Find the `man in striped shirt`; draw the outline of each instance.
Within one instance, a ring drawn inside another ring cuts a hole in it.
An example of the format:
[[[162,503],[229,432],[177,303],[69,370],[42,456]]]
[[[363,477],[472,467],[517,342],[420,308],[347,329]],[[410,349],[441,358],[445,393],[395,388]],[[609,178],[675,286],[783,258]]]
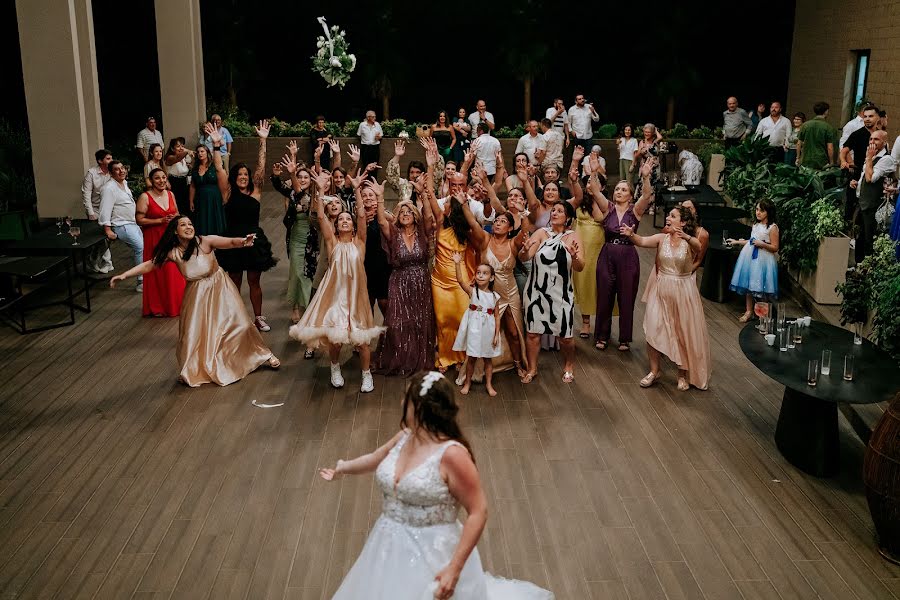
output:
[[[157,128],[157,124],[155,118],[151,116],[147,120],[145,128],[139,132],[135,146],[138,153],[143,157],[143,163],[141,163],[141,170],[148,159],[148,150],[152,144],[157,143],[161,146],[165,147],[162,134]]]
[[[556,98],[553,103],[553,106],[546,110],[546,118],[552,122],[552,129],[562,134],[565,140],[565,146],[568,147],[569,141],[569,136],[568,115],[562,98]]]

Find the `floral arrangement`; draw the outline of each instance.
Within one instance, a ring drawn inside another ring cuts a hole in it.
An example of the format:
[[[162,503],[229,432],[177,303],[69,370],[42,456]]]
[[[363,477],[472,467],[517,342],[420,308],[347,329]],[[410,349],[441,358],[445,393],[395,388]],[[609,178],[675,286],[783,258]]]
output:
[[[356,56],[347,52],[349,46],[345,39],[346,33],[337,26],[329,28],[324,17],[319,17],[318,22],[322,25],[325,35],[317,37],[317,50],[316,55],[312,57],[312,70],[320,75],[328,83],[328,87],[337,86],[342,89],[349,80],[351,74],[356,68]]]

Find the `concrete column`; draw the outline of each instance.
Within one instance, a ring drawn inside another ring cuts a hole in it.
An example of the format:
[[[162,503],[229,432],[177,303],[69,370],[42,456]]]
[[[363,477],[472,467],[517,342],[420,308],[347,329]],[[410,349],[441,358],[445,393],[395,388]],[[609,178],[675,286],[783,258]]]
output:
[[[86,169],[95,163],[93,153],[103,145],[103,139],[93,33],[91,0],[16,0],[17,16],[25,92],[34,166],[39,217],[50,217],[62,215],[83,216],[80,198],[80,186]]]
[[[185,137],[188,145],[194,145],[198,141],[199,123],[206,120],[205,92],[199,0],[155,0],[156,28],[163,127],[166,143],[173,137]]]

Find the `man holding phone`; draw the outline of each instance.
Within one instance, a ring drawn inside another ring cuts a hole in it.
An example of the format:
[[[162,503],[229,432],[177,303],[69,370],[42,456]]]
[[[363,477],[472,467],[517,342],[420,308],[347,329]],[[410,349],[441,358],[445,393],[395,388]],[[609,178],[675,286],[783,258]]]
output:
[[[592,127],[592,122],[599,122],[599,116],[591,103],[586,102],[584,94],[578,94],[575,99],[576,104],[571,107],[568,112],[569,126],[569,132],[574,138],[574,143],[583,147],[586,155],[590,152],[592,143],[591,142],[593,134]]]

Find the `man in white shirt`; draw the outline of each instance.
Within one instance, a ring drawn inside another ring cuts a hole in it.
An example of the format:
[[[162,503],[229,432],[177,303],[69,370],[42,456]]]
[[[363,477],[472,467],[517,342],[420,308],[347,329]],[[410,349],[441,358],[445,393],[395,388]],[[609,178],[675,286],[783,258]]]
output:
[[[760,120],[755,133],[757,138],[768,138],[769,145],[774,149],[773,160],[776,164],[784,163],[784,144],[792,129],[791,121],[781,115],[782,104],[776,101],[771,104],[770,109],[770,115]]]
[[[468,120],[472,127],[473,132],[477,129],[478,125],[483,122],[487,124],[488,132],[495,130],[495,120],[493,114],[486,110],[486,104],[484,100],[478,100],[476,104],[476,111],[472,113],[468,116]]]
[[[98,224],[104,227],[107,237],[110,241],[120,239],[133,250],[135,267],[143,262],[143,237],[141,229],[137,224],[135,218],[135,203],[132,193],[127,184],[127,170],[121,162],[113,160],[109,165],[111,180],[105,184],[101,191],[101,197]],[[142,292],[143,276],[138,276],[137,291]]]
[[[567,147],[569,142],[568,137],[569,133],[568,120],[568,114],[565,108],[563,98],[556,98],[551,107],[546,110],[545,117],[551,121],[552,125],[552,129],[561,133],[565,141]]]
[[[157,129],[157,124],[155,118],[151,116],[147,119],[145,128],[139,132],[135,147],[138,153],[142,158],[141,168],[148,160],[148,150],[152,144],[157,143],[164,147],[162,132]]]
[[[95,152],[96,165],[92,167],[86,172],[82,185],[82,195],[85,212],[88,219],[97,222],[99,214],[101,197],[101,191],[105,184],[110,181],[109,165],[113,159],[112,155],[107,149],[100,149]],[[86,261],[86,267],[89,272],[107,273],[113,270],[110,250],[105,246],[98,246],[92,250]]]
[[[465,196],[468,200],[468,205],[478,223],[484,227],[484,223],[492,223],[496,215],[490,202],[486,203],[470,194],[465,174],[460,173],[456,173],[449,178],[449,195],[437,200],[439,206],[442,211],[452,197],[456,197]]]
[[[537,166],[542,164],[546,150],[546,143],[544,138],[538,130],[538,124],[536,120],[532,120],[527,123],[526,132],[518,141],[515,153],[524,153],[528,156],[530,164]]]
[[[489,135],[489,126],[484,121],[477,126],[478,137],[472,142],[471,149],[475,152],[477,160],[480,160],[489,178],[492,183],[496,172],[496,158],[501,146],[500,141]]]
[[[575,104],[568,110],[569,130],[570,134],[575,138],[575,143],[583,147],[586,154],[590,151],[592,136],[593,138],[592,123],[599,121],[599,114],[594,110],[593,104],[587,103],[583,94],[577,94],[575,100]]]
[[[550,166],[556,167],[558,171],[561,171],[563,166],[563,151],[565,143],[562,131],[554,127],[552,121],[548,118],[541,120],[541,129],[545,143],[545,151],[544,158],[542,163],[545,167]]]
[[[864,258],[872,252],[874,239],[877,234],[877,226],[875,218],[875,214],[882,201],[883,195],[883,177],[892,175],[896,172],[897,166],[890,154],[887,153],[887,133],[882,130],[873,130],[870,135],[870,141],[865,156],[860,179],[851,180],[850,187],[855,188],[859,204],[859,235],[855,247],[855,258],[857,263],[861,262]]]
[[[842,129],[842,131],[838,146],[840,148],[842,148],[849,137],[852,133],[860,129],[864,126],[864,114],[868,103],[861,103],[858,107],[857,116],[846,123]]]
[[[360,123],[357,131],[357,135],[360,139],[360,167],[364,168],[373,163],[377,164],[380,159],[380,143],[383,136],[383,132],[380,124],[376,120],[376,116],[374,111],[368,110],[365,116],[365,120]]]
[[[228,129],[222,125],[222,118],[217,114],[213,114],[209,120],[221,137],[224,143],[221,145],[220,150],[224,168],[228,173],[231,151],[233,142],[233,138]],[[199,142],[206,146],[212,153],[213,149],[213,142],[210,136],[201,135]]]

